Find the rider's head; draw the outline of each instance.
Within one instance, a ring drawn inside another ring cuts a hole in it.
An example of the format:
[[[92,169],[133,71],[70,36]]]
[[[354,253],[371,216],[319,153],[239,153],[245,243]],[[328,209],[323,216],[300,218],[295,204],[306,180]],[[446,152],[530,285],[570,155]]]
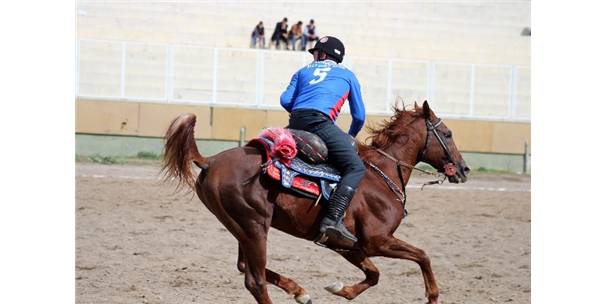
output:
[[[334,37],[330,36],[326,36],[319,39],[316,43],[314,47],[309,50],[310,53],[314,55],[314,60],[322,60],[329,59],[333,60],[338,63],[341,63],[345,54],[345,48],[342,42],[338,39]]]

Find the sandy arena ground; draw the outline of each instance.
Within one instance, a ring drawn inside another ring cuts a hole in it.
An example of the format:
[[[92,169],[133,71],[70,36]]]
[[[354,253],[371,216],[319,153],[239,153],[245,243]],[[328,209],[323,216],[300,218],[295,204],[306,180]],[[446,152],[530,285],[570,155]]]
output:
[[[237,242],[195,196],[183,192],[174,194],[172,186],[163,184],[158,179],[156,166],[108,165],[77,163],[76,171],[76,303],[254,303],[254,299],[243,286],[244,277],[236,268]],[[424,177],[415,175],[407,189],[409,214],[396,233],[398,237],[426,251],[430,257],[441,290],[440,303],[530,303],[530,178],[526,176],[495,174],[475,174],[467,184],[447,184],[419,189]],[[339,279],[347,285],[363,279],[363,274],[336,253],[272,229],[269,236],[268,253],[268,268],[292,278],[305,288],[315,303],[362,303],[366,304],[425,303],[422,274],[414,262],[384,258],[371,258],[381,272],[380,282],[352,301],[329,294],[323,287]],[[297,303],[276,286],[270,286],[269,291],[274,303]]]

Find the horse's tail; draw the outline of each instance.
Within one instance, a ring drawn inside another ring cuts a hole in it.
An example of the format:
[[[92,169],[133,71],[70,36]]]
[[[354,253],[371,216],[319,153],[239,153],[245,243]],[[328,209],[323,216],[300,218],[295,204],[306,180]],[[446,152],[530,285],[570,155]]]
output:
[[[167,180],[173,178],[177,179],[179,189],[186,184],[195,190],[195,177],[192,168],[192,161],[200,168],[204,170],[208,168],[208,160],[201,155],[198,151],[194,137],[194,128],[196,121],[196,116],[189,113],[187,114],[182,114],[173,120],[165,135],[165,143],[163,157],[163,165],[162,170]]]

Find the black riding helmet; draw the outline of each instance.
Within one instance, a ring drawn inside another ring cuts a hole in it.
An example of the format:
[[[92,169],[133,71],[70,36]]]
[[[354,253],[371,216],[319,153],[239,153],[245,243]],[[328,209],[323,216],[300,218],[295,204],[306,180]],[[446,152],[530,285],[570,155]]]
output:
[[[338,39],[334,37],[330,36],[326,36],[319,39],[316,43],[313,48],[309,49],[309,51],[312,55],[315,50],[321,51],[332,57],[336,59],[337,63],[341,63],[345,54],[345,48],[342,42]]]

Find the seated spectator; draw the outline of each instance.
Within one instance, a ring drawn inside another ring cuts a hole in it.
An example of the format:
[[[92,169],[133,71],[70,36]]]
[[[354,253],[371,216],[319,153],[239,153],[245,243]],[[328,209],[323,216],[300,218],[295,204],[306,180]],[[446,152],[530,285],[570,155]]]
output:
[[[288,49],[288,35],[287,37],[288,31],[288,24],[287,22],[288,20],[285,16],[282,21],[277,23],[273,33],[271,39],[274,44],[276,49],[280,49],[280,45],[282,41],[286,49]]]
[[[263,22],[261,21],[257,24],[252,32],[251,37],[251,48],[256,48],[258,43],[260,48],[265,48],[265,42],[264,29]]]
[[[291,48],[293,51],[297,49],[296,46],[296,42],[300,40],[300,44],[302,43],[303,29],[303,25],[302,21],[300,21],[296,23],[298,24],[293,25],[290,30],[288,34],[289,39],[291,44]],[[302,47],[298,48],[301,49],[301,48]]]
[[[309,42],[318,40],[318,34],[313,19],[311,19],[308,25],[306,25],[301,44],[301,49],[306,51],[307,47],[307,43]]]

